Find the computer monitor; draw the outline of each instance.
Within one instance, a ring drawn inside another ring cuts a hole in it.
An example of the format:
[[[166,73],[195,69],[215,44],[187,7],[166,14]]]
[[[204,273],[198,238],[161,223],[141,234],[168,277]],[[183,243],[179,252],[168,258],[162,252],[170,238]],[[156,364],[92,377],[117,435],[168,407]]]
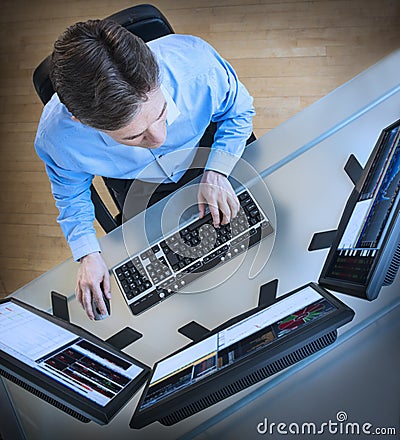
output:
[[[371,154],[363,172],[348,200],[341,218],[336,236],[325,261],[319,280],[319,284],[336,291],[371,300],[375,299],[378,295],[382,286],[393,282],[400,263],[400,119],[383,130]]]
[[[315,283],[310,283],[281,297],[270,306],[255,308],[225,323],[205,336],[199,341],[192,343],[155,364],[153,371],[130,423],[131,428],[139,429],[157,420],[165,425],[171,425],[228,397],[303,359],[335,341],[338,327],[350,321],[355,314],[352,310]]]
[[[148,367],[77,326],[38,310],[16,299],[0,300],[0,374],[53,405],[83,422],[95,421],[100,424],[107,424],[112,418],[132,397],[144,383],[150,371]]]

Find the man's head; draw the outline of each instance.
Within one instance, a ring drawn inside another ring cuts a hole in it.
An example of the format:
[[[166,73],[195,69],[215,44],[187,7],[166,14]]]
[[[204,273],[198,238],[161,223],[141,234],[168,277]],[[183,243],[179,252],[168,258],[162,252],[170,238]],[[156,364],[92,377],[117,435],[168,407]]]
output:
[[[51,79],[55,90],[72,115],[84,124],[97,129],[112,133],[128,127],[137,116],[142,114],[142,108],[149,100],[153,101],[161,93],[159,89],[159,69],[153,54],[143,41],[118,24],[105,20],[88,20],[90,21],[77,23],[66,30],[55,43],[52,59]]]

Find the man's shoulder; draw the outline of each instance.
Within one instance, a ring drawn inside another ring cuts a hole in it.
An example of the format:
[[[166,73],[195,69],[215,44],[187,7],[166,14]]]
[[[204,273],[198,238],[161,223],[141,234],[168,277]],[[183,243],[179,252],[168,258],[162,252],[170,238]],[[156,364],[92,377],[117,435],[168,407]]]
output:
[[[206,49],[208,50],[212,50],[212,48],[206,41],[199,37],[191,35],[185,34],[170,34],[151,41],[147,43],[152,49],[156,49],[159,47],[166,48],[168,51],[168,48],[191,48],[195,50],[202,50]]]
[[[202,64],[206,65],[215,63],[216,60],[219,56],[212,46],[204,40],[198,37],[190,35],[170,34],[148,43],[150,48],[154,52],[159,63],[167,65],[176,65],[180,67],[185,67],[188,65],[192,67]]]
[[[36,148],[43,148],[47,149],[55,145],[59,148],[70,141],[74,142],[78,138],[83,137],[83,125],[72,120],[72,115],[60,101],[56,93],[54,94],[50,101],[45,105],[39,122],[35,140],[35,144]]]
[[[71,119],[71,115],[66,108],[60,101],[58,95],[55,93],[47,104],[44,106],[39,123],[39,129],[47,132],[50,127],[60,127]]]
[[[220,68],[221,60],[218,54],[209,43],[198,37],[189,35],[171,34],[148,43],[156,58],[163,76],[163,79],[172,83],[188,83],[192,81],[196,81],[204,76],[209,71]]]

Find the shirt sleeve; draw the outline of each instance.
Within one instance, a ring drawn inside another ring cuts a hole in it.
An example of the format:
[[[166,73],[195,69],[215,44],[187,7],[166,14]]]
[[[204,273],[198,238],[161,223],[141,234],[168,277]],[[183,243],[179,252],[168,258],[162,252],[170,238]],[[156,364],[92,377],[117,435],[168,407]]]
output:
[[[73,258],[77,261],[87,254],[101,250],[93,224],[95,217],[94,208],[91,198],[90,187],[94,176],[87,173],[67,170],[59,166],[46,154],[37,145],[36,147],[39,157],[44,161],[51,185],[51,188],[59,213],[57,220],[70,247],[72,252]]]
[[[232,67],[227,61],[223,59],[214,51],[215,56],[218,62],[218,66],[214,69],[210,79],[213,105],[213,110],[212,121],[217,123],[217,129],[211,151],[205,168],[209,170],[213,170],[221,172],[226,175],[229,175],[242,154],[246,145],[246,141],[250,136],[252,132],[252,119],[255,114],[253,103],[253,99],[245,87],[239,80],[236,73]]]

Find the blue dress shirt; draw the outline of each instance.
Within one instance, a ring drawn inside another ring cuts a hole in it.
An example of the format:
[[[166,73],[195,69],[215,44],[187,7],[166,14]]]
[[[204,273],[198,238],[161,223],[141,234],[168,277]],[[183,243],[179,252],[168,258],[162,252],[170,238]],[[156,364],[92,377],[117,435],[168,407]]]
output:
[[[44,109],[39,124],[35,141],[35,148],[40,158],[44,161],[59,214],[58,221],[69,244],[75,260],[100,249],[93,223],[95,216],[90,194],[90,186],[94,175],[116,178],[130,179],[139,178],[144,181],[159,182],[177,182],[192,162],[200,139],[211,120],[217,123],[217,130],[205,169],[218,171],[229,175],[243,152],[246,141],[252,132],[253,100],[230,65],[206,42],[196,37],[172,34],[147,43],[159,63],[161,78],[161,89],[167,102],[167,136],[164,144],[155,150],[119,144],[103,132],[72,120],[71,115],[55,93]]]

